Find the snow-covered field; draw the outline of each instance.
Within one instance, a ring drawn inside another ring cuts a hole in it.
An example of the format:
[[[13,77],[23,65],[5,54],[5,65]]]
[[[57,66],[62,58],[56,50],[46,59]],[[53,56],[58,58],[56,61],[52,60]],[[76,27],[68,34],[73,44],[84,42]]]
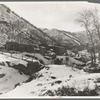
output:
[[[4,65],[0,65],[0,94],[7,92],[13,89],[18,85],[20,85],[25,81],[27,80],[29,76],[26,75],[22,73],[22,74],[18,72],[19,71],[15,69],[7,66],[7,62],[6,64],[5,61],[12,61],[16,62],[17,60],[17,59],[10,57],[9,57],[5,55],[0,54],[0,63],[3,63],[4,61]]]
[[[100,77],[100,74],[88,74],[84,72],[74,68],[73,71],[71,67],[67,66],[67,67],[64,65],[49,65],[49,66],[39,72],[39,74],[40,78],[39,76],[37,79],[30,81],[32,82],[27,83],[23,83],[23,85],[19,86],[18,86],[13,90],[7,93],[0,95],[0,97],[29,97],[40,96],[47,92],[49,90],[53,90],[51,91],[58,89],[60,87],[69,85],[71,87],[75,87],[80,90],[82,91],[88,84],[89,86],[90,87],[88,88],[93,89],[95,85],[94,81],[96,81],[96,79]]]
[[[80,71],[76,69],[73,70],[69,67],[64,66],[66,65],[49,65],[49,66],[39,72],[39,75],[42,77],[36,78],[38,79],[32,81],[28,83],[23,83],[23,85],[15,87],[17,88],[9,92],[2,95],[0,96],[3,97],[27,97],[36,96],[43,95],[41,94],[47,91],[47,90],[56,89],[59,87],[60,87],[65,84],[66,81],[71,79],[70,76],[71,74],[73,78],[74,77],[80,76],[80,74],[82,75],[86,75],[86,73],[82,71]],[[57,82],[59,83],[56,83]]]
[[[41,71],[37,72],[37,78],[32,80],[33,81],[29,82],[25,83],[25,82],[29,77],[26,75],[19,73],[16,69],[5,66],[0,66],[0,93],[1,93],[0,97],[19,97],[17,98],[24,97],[31,97],[42,96],[49,90],[53,91],[58,89],[59,88],[63,86],[67,86],[76,88],[78,90],[83,91],[85,87],[89,86],[87,87],[91,90],[93,90],[94,89],[96,85],[100,86],[100,73],[98,73],[90,74],[76,68],[71,69],[73,68],[72,67],[65,65],[57,65],[51,64],[53,65],[48,64],[50,65],[46,65]],[[20,59],[20,60],[13,58],[9,56],[9,57],[5,55],[0,54],[0,62],[9,61],[13,61],[13,63],[19,63],[25,64],[23,60]],[[41,55],[41,59],[45,60]],[[37,56],[40,56],[38,53]]]

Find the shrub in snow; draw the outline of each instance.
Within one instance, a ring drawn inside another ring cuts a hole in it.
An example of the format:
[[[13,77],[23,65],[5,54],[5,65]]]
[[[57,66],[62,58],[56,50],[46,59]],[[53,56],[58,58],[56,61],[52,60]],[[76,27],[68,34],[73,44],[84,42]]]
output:
[[[85,67],[82,69],[86,72],[93,73],[100,73],[100,68],[98,64],[91,64],[93,65],[89,64],[87,64],[89,65]]]
[[[75,87],[63,86],[62,87],[57,89],[58,90],[49,90],[44,93],[43,96],[98,96],[99,95],[97,91],[98,89],[98,87],[95,87],[95,89],[91,90],[87,87],[85,87],[83,91],[77,90]]]
[[[66,59],[66,65],[68,65],[72,67],[73,68],[83,69],[84,65],[85,66],[87,65],[81,61],[77,60],[74,58],[66,56],[65,61]]]
[[[1,67],[2,66],[5,66],[5,63],[4,62],[0,62]]]
[[[32,74],[41,70],[41,65],[37,62],[35,62],[29,61],[27,65],[27,69],[29,70],[30,74]]]
[[[12,67],[10,62],[8,61],[6,61],[6,62],[8,66],[8,67]]]
[[[55,59],[54,60],[54,64],[56,64],[61,65],[62,64],[62,60],[64,59],[57,58]]]
[[[81,61],[85,63],[86,63],[91,60],[89,59],[88,59],[84,56],[80,56],[82,57],[75,57],[76,60]]]
[[[61,88],[57,88],[59,89],[55,90],[56,95],[59,96],[72,96],[76,95],[76,93],[75,88],[64,87],[64,86]]]
[[[33,73],[35,74],[30,75],[29,79],[24,82],[30,82],[34,79],[38,78],[43,77],[43,75],[38,73]]]
[[[74,89],[75,88],[64,87],[64,86],[60,88],[57,88],[59,89],[52,91],[54,90],[49,90],[45,93],[42,95],[47,96],[74,96],[76,93]]]
[[[54,82],[50,85],[52,85],[59,84],[63,82],[60,80],[58,80]]]
[[[66,62],[68,62],[69,61],[69,57],[66,57]]]
[[[91,90],[87,87],[82,91],[78,91],[78,95],[75,96],[98,96],[99,95],[96,88],[92,90]]]
[[[18,84],[15,84],[15,88],[20,85],[20,83],[16,83]]]
[[[44,94],[42,95],[45,96],[55,96],[55,93],[53,91],[49,90]]]
[[[44,64],[43,60],[39,59],[39,62],[42,64]]]

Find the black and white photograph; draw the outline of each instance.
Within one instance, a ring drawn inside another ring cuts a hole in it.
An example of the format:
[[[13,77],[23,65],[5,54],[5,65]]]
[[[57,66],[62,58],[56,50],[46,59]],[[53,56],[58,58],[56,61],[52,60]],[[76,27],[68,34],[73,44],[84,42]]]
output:
[[[100,95],[100,3],[96,3],[85,1],[44,1],[34,2],[30,1],[26,2],[25,1],[21,2],[15,1],[17,2],[9,2],[0,2],[0,98],[35,98],[46,97],[53,98],[83,97],[99,97]]]

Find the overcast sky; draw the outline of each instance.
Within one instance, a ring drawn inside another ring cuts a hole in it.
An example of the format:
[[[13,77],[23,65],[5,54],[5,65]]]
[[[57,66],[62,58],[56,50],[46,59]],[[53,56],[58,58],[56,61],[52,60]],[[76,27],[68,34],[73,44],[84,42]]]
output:
[[[90,9],[97,7],[96,8],[100,10],[100,4],[96,3],[80,2],[76,1],[78,2],[67,2],[69,1],[65,2],[64,1],[62,2],[7,2],[9,3],[5,2],[2,4],[5,4],[7,6],[13,11],[30,22],[34,25],[41,28],[46,28],[50,29],[55,28],[68,31],[73,32],[81,31],[84,29],[80,27],[81,26],[75,23],[75,19],[77,18],[77,12],[78,12],[83,9],[87,8],[91,8]]]

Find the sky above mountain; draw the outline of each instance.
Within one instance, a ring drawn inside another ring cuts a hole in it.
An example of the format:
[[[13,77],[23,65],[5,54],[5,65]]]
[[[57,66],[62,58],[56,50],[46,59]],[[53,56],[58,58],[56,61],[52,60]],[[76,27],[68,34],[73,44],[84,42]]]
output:
[[[27,20],[34,25],[41,28],[46,28],[50,29],[55,28],[62,30],[64,30],[72,32],[82,31],[84,30],[80,25],[75,22],[75,20],[78,16],[77,13],[83,9],[89,9],[87,8],[92,9],[96,7],[100,12],[100,4],[96,3],[81,2],[67,2],[69,1],[65,2],[66,1],[60,2],[51,2],[47,1],[49,2],[0,2],[1,4],[5,4],[7,6],[13,11],[19,15]]]

